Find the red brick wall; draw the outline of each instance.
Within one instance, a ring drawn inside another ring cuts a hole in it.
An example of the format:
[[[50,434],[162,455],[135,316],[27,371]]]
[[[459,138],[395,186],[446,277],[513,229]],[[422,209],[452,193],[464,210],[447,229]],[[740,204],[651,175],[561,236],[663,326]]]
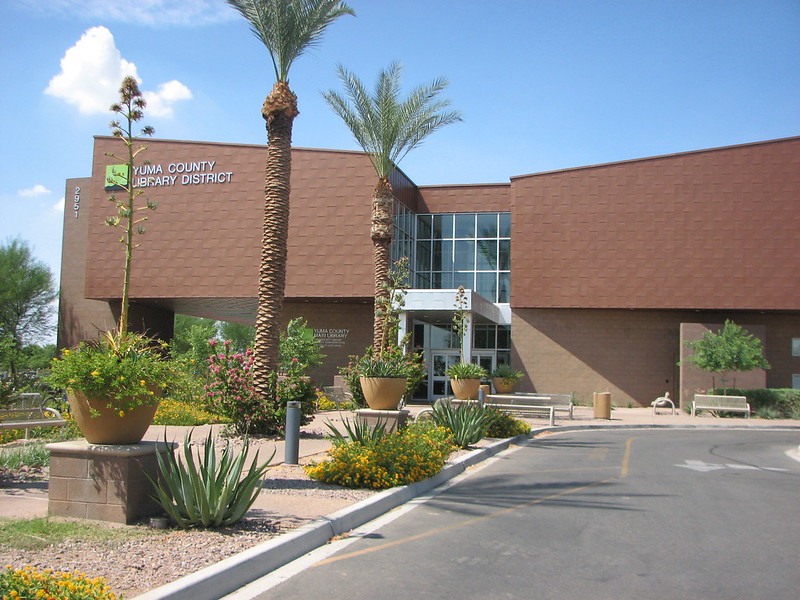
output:
[[[797,250],[797,233],[800,228],[800,138],[639,160],[512,178],[512,307],[759,309],[764,310],[800,309],[800,254]]]
[[[510,184],[476,184],[467,185],[424,186],[420,187],[421,200],[418,205],[416,213],[492,212],[506,212],[510,211]]]

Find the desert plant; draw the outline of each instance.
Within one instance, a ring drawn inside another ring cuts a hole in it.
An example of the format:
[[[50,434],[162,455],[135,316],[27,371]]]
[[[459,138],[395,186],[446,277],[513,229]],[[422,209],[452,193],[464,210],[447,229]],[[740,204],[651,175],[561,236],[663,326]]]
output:
[[[485,379],[488,375],[486,369],[475,363],[468,363],[460,362],[449,367],[446,371],[446,375],[452,379]]]
[[[504,380],[505,383],[515,383],[524,376],[524,373],[513,369],[509,364],[499,364],[492,372],[490,375],[491,378],[496,378]]]
[[[0,468],[5,468],[13,470],[17,469],[23,466],[34,467],[43,467],[49,465],[50,453],[45,446],[45,442],[38,441],[3,449],[0,449]]]
[[[242,448],[234,451],[230,445],[226,446],[218,460],[214,438],[210,432],[206,438],[203,453],[197,452],[197,460],[191,450],[191,433],[186,436],[183,445],[183,461],[178,461],[172,452],[157,453],[160,477],[156,479],[150,478],[156,493],[154,497],[172,520],[182,529],[196,526],[211,527],[229,526],[241,520],[255,501],[261,489],[261,479],[274,455],[274,451],[267,461],[257,467],[258,451],[254,455],[246,475],[242,477],[249,448],[249,439],[245,436]]]
[[[488,410],[476,403],[463,403],[455,406],[449,400],[438,400],[433,407],[432,420],[438,425],[452,431],[454,444],[461,448],[467,448],[481,440],[485,435],[497,413]]]
[[[352,442],[359,443],[365,445],[375,442],[386,435],[385,422],[379,419],[377,423],[373,425],[363,419],[356,419],[352,424],[349,419],[345,418],[343,422],[345,433],[340,432],[338,428],[330,422],[324,423],[332,433],[331,438],[333,445],[336,446]]]

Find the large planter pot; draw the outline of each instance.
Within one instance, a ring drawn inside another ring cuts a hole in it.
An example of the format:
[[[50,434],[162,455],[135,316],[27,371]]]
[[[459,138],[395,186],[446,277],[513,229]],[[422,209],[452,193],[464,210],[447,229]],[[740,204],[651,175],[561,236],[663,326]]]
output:
[[[68,400],[71,413],[87,441],[92,444],[138,444],[153,421],[158,407],[158,401],[153,405],[141,405],[121,416],[113,409],[108,407],[106,399],[88,396],[79,391],[73,390],[68,390]]]
[[[451,378],[450,383],[456,398],[460,400],[477,399],[481,383],[481,379],[457,379]]]
[[[360,379],[361,388],[369,408],[377,410],[396,410],[406,391],[407,382],[407,378],[388,378],[366,377],[361,376]]]
[[[516,385],[516,381],[511,381],[507,379],[501,378],[493,378],[492,382],[496,392],[499,394],[507,394],[512,393]]]

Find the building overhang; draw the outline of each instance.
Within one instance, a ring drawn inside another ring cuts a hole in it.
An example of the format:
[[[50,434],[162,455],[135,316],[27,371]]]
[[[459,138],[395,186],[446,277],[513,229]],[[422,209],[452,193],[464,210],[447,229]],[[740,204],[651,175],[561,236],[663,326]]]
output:
[[[450,324],[456,311],[455,300],[458,289],[412,289],[407,291],[402,311],[412,318],[423,322],[435,324]],[[511,325],[511,310],[509,304],[494,304],[473,290],[465,290],[465,302],[464,309],[471,314],[475,323],[488,323],[500,325]]]

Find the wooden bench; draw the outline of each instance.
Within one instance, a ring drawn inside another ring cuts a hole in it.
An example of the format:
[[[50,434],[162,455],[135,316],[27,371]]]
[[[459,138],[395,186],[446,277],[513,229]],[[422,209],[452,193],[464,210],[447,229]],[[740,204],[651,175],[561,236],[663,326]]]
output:
[[[25,431],[25,438],[27,441],[29,429],[41,427],[62,427],[67,423],[58,410],[45,406],[46,402],[39,393],[24,393],[19,395],[19,399],[8,408],[0,410],[0,430],[10,430],[17,429]]]
[[[571,394],[555,394],[533,393],[518,392],[513,395],[535,398],[537,399],[537,404],[554,407],[554,411],[567,412],[571,421],[573,419],[574,407]]]
[[[751,408],[745,396],[725,396],[696,394],[693,398],[691,415],[694,417],[697,411],[703,410],[737,412],[744,412],[746,417],[749,418]]]

